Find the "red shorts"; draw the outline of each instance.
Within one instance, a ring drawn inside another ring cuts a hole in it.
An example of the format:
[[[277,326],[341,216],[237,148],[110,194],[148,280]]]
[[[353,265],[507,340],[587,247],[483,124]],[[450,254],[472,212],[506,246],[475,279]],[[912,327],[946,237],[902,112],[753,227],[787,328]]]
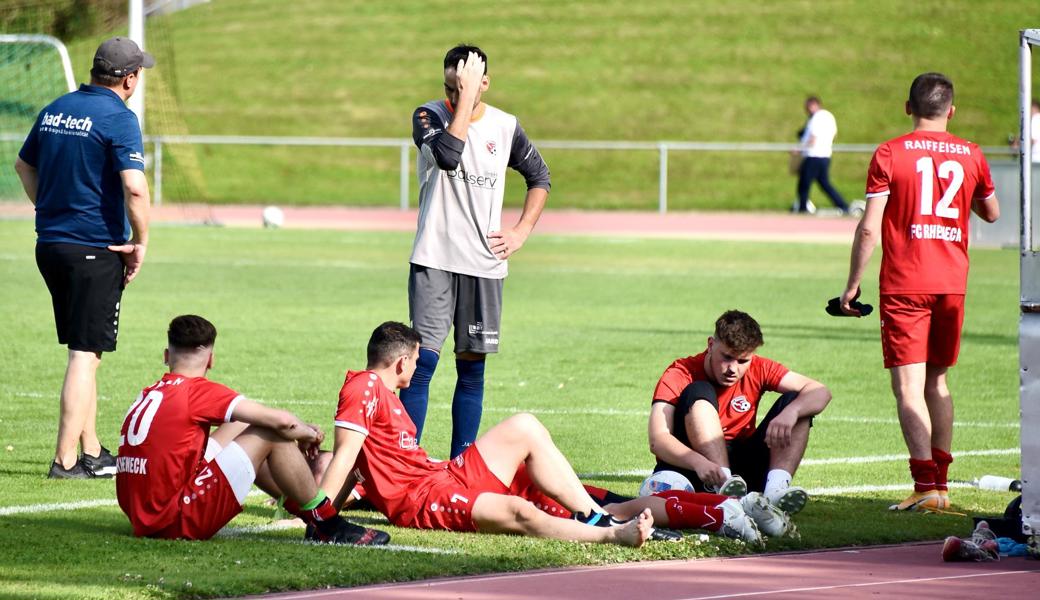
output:
[[[926,295],[886,295],[880,295],[881,337],[885,368],[921,363],[939,367],[949,367],[955,364],[959,353],[960,337],[964,314],[964,294]]]
[[[393,525],[425,529],[440,529],[461,532],[477,531],[471,512],[474,501],[483,493],[490,493],[520,496],[530,501],[547,513],[569,518],[571,513],[540,491],[531,481],[523,464],[519,466],[511,486],[507,487],[491,472],[476,446],[472,445],[452,461],[448,469],[438,474],[436,482],[417,493],[413,500],[418,506],[412,519]]]
[[[242,502],[249,488],[245,485],[247,479],[251,484],[253,473],[251,462],[246,466],[240,463],[249,459],[236,445],[231,445],[232,452],[223,453],[211,461],[201,462],[195,475],[183,488],[180,495],[180,511],[174,522],[165,528],[150,535],[156,538],[202,540],[209,539],[242,511]],[[237,484],[232,484],[224,469],[233,469]]]

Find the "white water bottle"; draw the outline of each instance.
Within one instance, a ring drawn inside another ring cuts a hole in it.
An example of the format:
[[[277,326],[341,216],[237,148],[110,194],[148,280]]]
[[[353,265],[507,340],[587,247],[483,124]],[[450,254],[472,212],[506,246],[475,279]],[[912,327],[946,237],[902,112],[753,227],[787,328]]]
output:
[[[987,490],[1000,491],[1021,491],[1021,481],[1016,479],[991,475],[985,475],[980,478],[976,479],[976,484],[978,488]]]

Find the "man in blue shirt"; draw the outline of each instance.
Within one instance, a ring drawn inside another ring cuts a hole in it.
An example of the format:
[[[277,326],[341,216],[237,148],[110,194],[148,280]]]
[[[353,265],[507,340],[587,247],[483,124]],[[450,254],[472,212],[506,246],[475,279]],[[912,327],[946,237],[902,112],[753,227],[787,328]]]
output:
[[[61,408],[55,457],[48,476],[52,478],[112,477],[116,472],[114,457],[101,445],[96,432],[97,401],[96,373],[103,352],[115,351],[122,289],[139,274],[148,241],[149,192],[144,172],[143,142],[138,119],[125,105],[137,87],[142,68],[152,68],[155,59],[129,39],[117,37],[101,43],[94,57],[90,84],[59,98],[42,110],[19,153],[14,166],[27,195],[36,208],[37,264],[51,295],[59,343],[68,346],[68,362],[61,394]]]

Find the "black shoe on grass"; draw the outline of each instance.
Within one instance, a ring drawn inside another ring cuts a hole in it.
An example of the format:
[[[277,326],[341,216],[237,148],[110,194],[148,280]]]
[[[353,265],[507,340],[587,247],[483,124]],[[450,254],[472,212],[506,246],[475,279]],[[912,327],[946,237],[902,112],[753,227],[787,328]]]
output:
[[[360,526],[341,519],[341,522],[333,534],[327,535],[311,524],[306,525],[305,539],[312,542],[365,546],[380,546],[388,544],[391,536],[386,532],[379,530]]]
[[[92,472],[84,468],[79,460],[70,469],[66,469],[58,462],[53,463],[48,474],[48,479],[91,479],[95,478]]]
[[[648,540],[657,541],[678,542],[682,540],[684,536],[682,533],[676,530],[655,527],[651,529],[651,534]]]
[[[115,457],[102,445],[98,457],[95,457],[85,453],[81,455],[80,460],[84,468],[92,473],[95,478],[110,478],[115,476],[117,470]]]

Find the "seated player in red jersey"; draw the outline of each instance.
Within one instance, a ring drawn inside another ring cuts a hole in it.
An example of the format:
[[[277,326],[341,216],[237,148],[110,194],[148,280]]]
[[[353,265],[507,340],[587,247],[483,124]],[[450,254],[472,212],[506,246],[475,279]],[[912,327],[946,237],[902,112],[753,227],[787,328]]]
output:
[[[878,145],[869,167],[866,188],[867,206],[855,233],[846,288],[841,297],[841,308],[848,315],[861,316],[850,304],[860,292],[860,285],[879,237],[883,248],[879,277],[881,339],[884,367],[889,370],[903,436],[909,452],[909,466],[914,491],[903,501],[889,507],[893,510],[936,512],[949,508],[948,471],[953,460],[952,447],[954,410],[952,396],[947,383],[947,371],[956,363],[959,352],[969,263],[968,244],[971,211],[988,223],[1000,217],[1000,206],[987,162],[980,147],[947,131],[948,124],[955,114],[953,81],[940,73],[920,74],[912,82],[903,109],[912,119],[913,131]]]
[[[760,538],[757,528],[738,501],[712,494],[665,492],[659,497],[641,498],[607,505],[611,515],[592,498],[540,422],[531,414],[517,414],[498,424],[457,457],[447,462],[431,459],[415,440],[415,427],[393,390],[409,386],[421,340],[418,332],[400,323],[386,322],[374,331],[368,345],[368,371],[348,372],[336,415],[335,451],[321,485],[340,507],[358,482],[362,485],[367,500],[396,526],[459,531],[520,534],[557,539],[639,546],[648,539],[678,539],[678,533],[652,528],[655,519],[673,527],[700,527],[757,542]]]
[[[312,525],[307,537],[315,541],[365,545],[388,543],[390,537],[384,532],[360,527],[345,521],[317,485],[304,454],[315,455],[325,435],[317,427],[305,423],[289,412],[265,407],[204,376],[212,366],[216,328],[202,316],[186,315],[174,318],[169,326],[165,361],[170,370],[158,382],[144,389],[130,408],[121,427],[116,479],[118,503],[132,524],[134,535],[170,539],[208,539],[238,514],[255,479],[266,489],[286,494],[285,509]],[[211,437],[211,427],[219,426]]]
[[[699,490],[714,490],[729,496],[742,496],[750,490],[759,492],[775,507],[793,515],[804,507],[809,495],[801,488],[789,485],[806,449],[813,416],[822,412],[832,398],[829,390],[819,382],[789,370],[781,364],[756,354],[763,341],[760,327],[752,317],[740,311],[730,310],[719,317],[705,351],[695,356],[675,360],[665,371],[654,390],[648,428],[650,451],[658,458],[654,471],[670,470],[682,473]],[[760,424],[756,425],[756,417],[763,394],[768,391],[781,392]]]

